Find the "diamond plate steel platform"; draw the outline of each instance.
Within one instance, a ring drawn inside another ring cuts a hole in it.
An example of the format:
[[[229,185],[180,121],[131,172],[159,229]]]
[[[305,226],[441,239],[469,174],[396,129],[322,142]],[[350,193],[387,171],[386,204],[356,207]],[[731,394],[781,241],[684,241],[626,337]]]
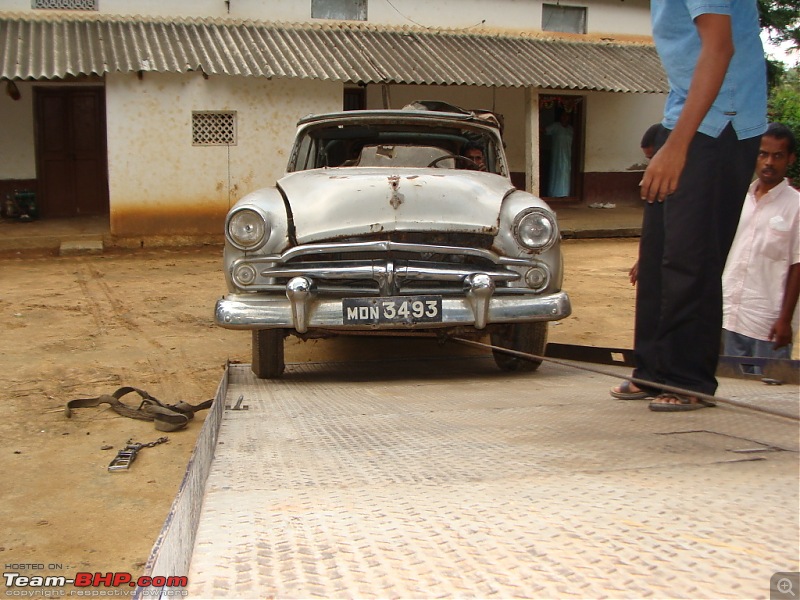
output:
[[[474,359],[290,365],[282,381],[255,380],[247,365],[230,365],[222,414],[188,570],[190,598],[421,598],[444,597],[475,598],[769,598],[770,577],[776,572],[799,570],[798,421],[728,405],[682,414],[652,413],[644,402],[611,400],[606,391],[616,382],[604,376],[546,363],[535,374],[511,375],[497,371],[490,359]],[[773,387],[752,381],[722,380],[719,395],[793,412],[798,411],[798,386]]]

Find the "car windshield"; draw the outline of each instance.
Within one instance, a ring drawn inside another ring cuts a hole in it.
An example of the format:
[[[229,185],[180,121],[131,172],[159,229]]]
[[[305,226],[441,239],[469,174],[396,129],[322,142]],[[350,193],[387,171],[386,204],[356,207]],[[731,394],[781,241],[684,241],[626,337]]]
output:
[[[327,123],[305,129],[296,142],[288,172],[331,167],[368,167],[461,169],[476,170],[505,174],[504,165],[496,144],[496,138],[491,130],[459,123],[455,126],[448,126],[414,123],[381,123],[371,122],[367,124],[335,124]]]

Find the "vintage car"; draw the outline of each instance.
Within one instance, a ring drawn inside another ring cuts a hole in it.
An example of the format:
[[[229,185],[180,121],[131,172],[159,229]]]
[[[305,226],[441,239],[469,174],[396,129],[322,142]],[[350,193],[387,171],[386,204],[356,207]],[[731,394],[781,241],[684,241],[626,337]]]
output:
[[[229,293],[216,303],[215,321],[224,328],[252,330],[252,371],[260,378],[279,378],[284,370],[284,338],[289,334],[307,338],[356,333],[418,332],[436,336],[489,337],[494,345],[540,356],[545,352],[548,322],[570,315],[569,296],[561,290],[563,265],[556,216],[543,200],[512,186],[498,118],[490,113],[465,110],[435,102],[416,102],[403,109],[351,111],[310,116],[300,120],[286,174],[272,187],[252,192],[233,205],[225,221],[224,270]],[[507,370],[534,370],[541,362],[494,350],[496,365]]]

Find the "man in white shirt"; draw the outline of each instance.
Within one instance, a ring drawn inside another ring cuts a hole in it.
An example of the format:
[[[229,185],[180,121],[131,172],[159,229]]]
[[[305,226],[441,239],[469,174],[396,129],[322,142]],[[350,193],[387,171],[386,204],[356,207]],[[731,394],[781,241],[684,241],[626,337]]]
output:
[[[773,122],[762,136],[756,167],[757,178],[750,186],[743,206],[739,224],[723,275],[723,338],[725,355],[744,357],[791,358],[792,323],[800,292],[800,192],[791,187],[785,176],[787,169],[795,161],[796,142],[791,130],[783,124]]]

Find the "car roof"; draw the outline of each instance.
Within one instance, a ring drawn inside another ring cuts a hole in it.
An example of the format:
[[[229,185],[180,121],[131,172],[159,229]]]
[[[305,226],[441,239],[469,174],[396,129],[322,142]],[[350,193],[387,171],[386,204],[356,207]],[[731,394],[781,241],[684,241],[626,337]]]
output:
[[[502,121],[498,116],[490,111],[480,110],[466,110],[446,103],[435,101],[416,101],[400,109],[377,109],[344,111],[307,115],[298,121],[298,126],[305,125],[316,122],[346,120],[377,120],[382,119],[415,120],[425,119],[469,122],[486,126],[502,131]]]

